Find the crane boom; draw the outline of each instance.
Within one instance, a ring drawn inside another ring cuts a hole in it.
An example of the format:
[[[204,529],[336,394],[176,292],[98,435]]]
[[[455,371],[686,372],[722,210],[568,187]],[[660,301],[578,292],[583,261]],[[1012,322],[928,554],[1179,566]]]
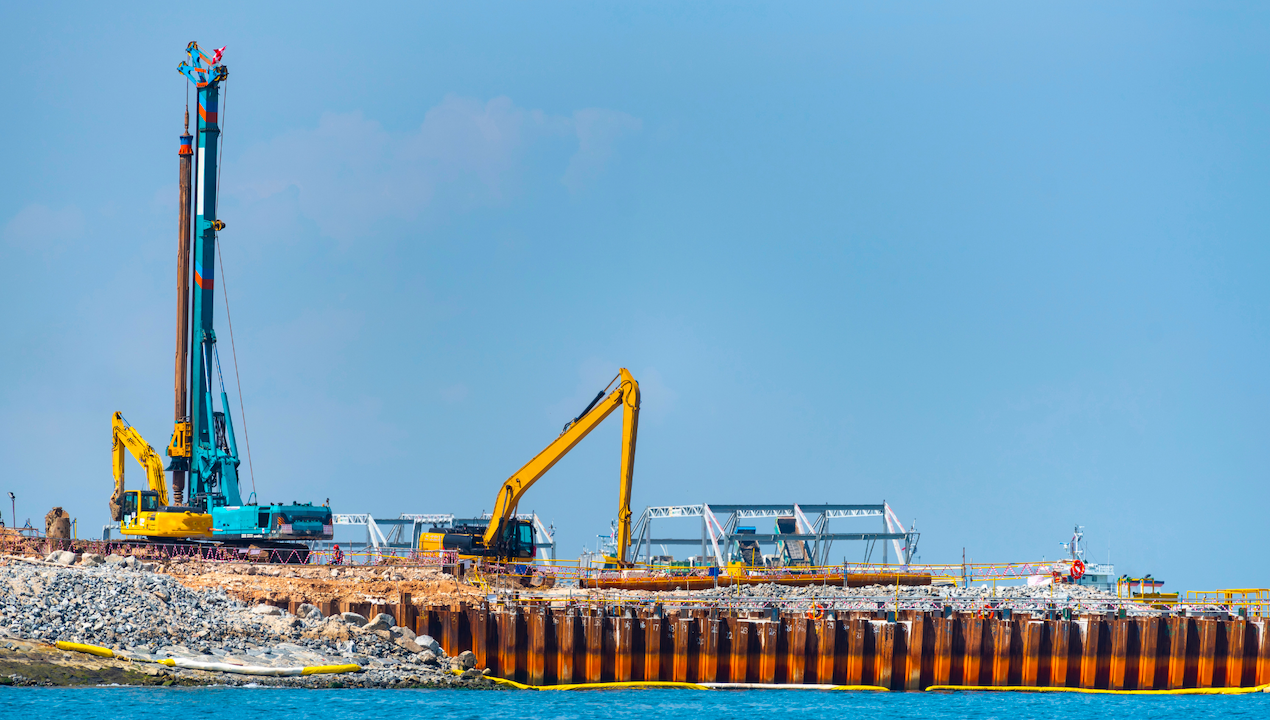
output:
[[[640,396],[638,384],[627,369],[621,368],[618,377],[618,386],[606,397],[593,402],[582,414],[567,425],[559,437],[510,477],[500,488],[490,522],[485,531],[483,540],[486,547],[493,548],[498,545],[506,528],[515,515],[518,503],[528,489],[619,406],[623,407],[623,431],[620,473],[617,550],[619,563],[625,563],[627,547],[630,539],[631,516],[630,503],[640,404]]]

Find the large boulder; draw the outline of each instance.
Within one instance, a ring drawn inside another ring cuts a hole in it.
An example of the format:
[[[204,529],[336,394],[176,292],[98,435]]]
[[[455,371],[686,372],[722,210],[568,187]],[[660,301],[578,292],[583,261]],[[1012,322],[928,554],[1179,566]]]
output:
[[[384,613],[379,613],[362,627],[364,630],[373,631],[387,631],[395,625],[395,619],[391,615]]]
[[[102,555],[94,553],[84,553],[81,557],[80,562],[82,566],[93,567],[104,564],[105,559]]]
[[[79,555],[70,551],[53,551],[46,556],[45,561],[61,565],[72,565],[79,559]]]
[[[417,654],[431,651],[427,651],[413,640],[402,637],[395,640],[395,644],[409,652]]]
[[[476,663],[476,657],[474,653],[470,651],[464,651],[458,655],[458,659],[461,665],[464,669],[470,669],[475,667]]]
[[[306,638],[313,638],[341,642],[351,638],[350,626],[337,617],[330,617],[303,632],[302,636]]]
[[[302,625],[302,621],[298,618],[294,616],[284,614],[279,616],[269,615],[259,616],[258,621],[260,626],[266,628],[273,633],[281,635],[290,634],[293,629]]]
[[[275,606],[267,604],[260,604],[251,608],[251,612],[258,615],[276,616],[280,616],[284,613],[281,609]]]
[[[359,627],[365,626],[368,623],[367,618],[357,613],[351,612],[344,612],[339,615],[341,620],[347,624]]]
[[[324,615],[320,609],[314,605],[307,603],[302,603],[297,609],[297,615],[302,618],[307,620],[316,621],[324,619]]]
[[[439,644],[430,635],[419,635],[415,640],[417,644],[425,649],[433,652],[438,657],[444,657],[444,652]]]

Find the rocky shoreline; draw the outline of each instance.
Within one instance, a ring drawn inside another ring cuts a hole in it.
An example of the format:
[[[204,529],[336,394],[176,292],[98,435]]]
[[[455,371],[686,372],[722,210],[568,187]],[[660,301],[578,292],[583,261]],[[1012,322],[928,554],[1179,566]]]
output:
[[[54,552],[41,561],[10,556],[0,568],[0,684],[119,684],[246,685],[320,688],[333,687],[498,687],[477,670],[471,652],[450,659],[433,639],[394,625],[392,616],[382,614],[368,619],[351,612],[327,618],[313,605],[303,605],[295,615],[270,605],[247,605],[221,590],[191,589],[136,558]],[[356,665],[360,671],[335,674],[324,673],[287,677],[220,672],[158,664],[167,659],[195,664],[214,663],[267,672],[291,668]],[[114,659],[56,650],[58,641],[110,648]]]

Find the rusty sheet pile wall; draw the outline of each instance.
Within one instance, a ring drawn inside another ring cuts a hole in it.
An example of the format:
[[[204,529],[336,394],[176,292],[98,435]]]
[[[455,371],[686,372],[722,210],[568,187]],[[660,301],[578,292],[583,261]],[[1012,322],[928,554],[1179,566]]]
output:
[[[1018,615],[1003,617],[901,611],[895,620],[857,612],[813,618],[803,614],[686,609],[661,612],[644,608],[522,603],[512,604],[419,608],[414,630],[435,637],[450,656],[469,649],[496,676],[534,685],[652,680],[711,683],[874,685],[896,690],[921,690],[934,685],[1071,687],[1115,690],[1248,687],[1270,683],[1270,643],[1266,640],[1267,619],[1227,618],[1082,616],[1067,620]]]

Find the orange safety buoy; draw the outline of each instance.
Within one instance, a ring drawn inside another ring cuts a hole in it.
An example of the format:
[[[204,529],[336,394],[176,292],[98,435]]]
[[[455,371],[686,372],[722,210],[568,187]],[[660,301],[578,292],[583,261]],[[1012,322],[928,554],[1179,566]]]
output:
[[[814,602],[807,613],[807,617],[812,620],[821,620],[824,616],[824,607],[818,603]]]
[[[1086,567],[1082,560],[1076,559],[1073,563],[1070,570],[1070,576],[1076,581],[1085,575]]]

